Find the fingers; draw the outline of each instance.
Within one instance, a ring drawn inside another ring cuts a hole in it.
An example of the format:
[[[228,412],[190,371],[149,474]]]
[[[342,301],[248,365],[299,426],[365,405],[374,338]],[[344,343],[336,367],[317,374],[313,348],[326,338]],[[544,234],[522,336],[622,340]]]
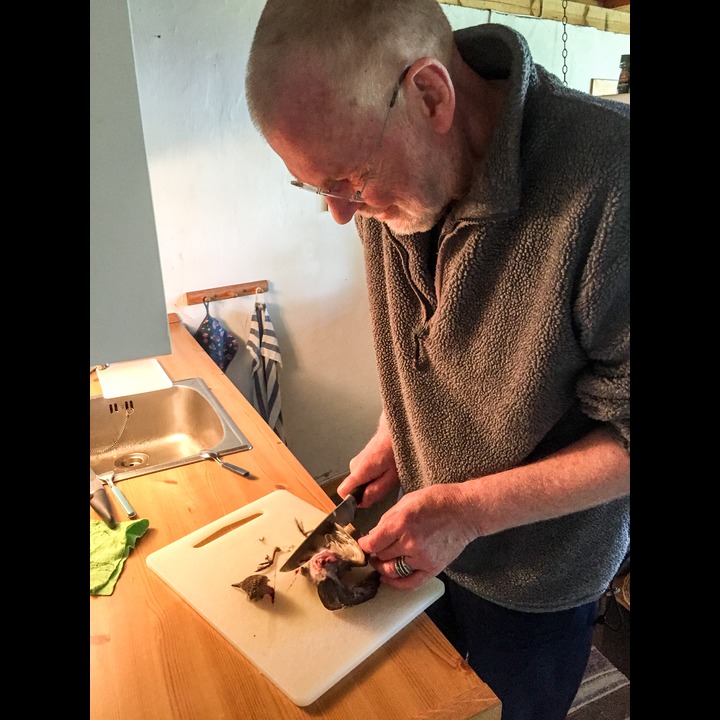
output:
[[[412,558],[405,556],[397,556],[387,560],[378,560],[377,565],[374,565],[379,572],[389,578],[406,578],[418,570],[412,566]]]
[[[358,475],[350,474],[339,484],[336,491],[340,498],[344,499],[354,490],[361,485],[368,481],[368,478]],[[369,484],[364,491],[362,501],[357,507],[364,507],[368,506],[367,499]]]
[[[380,521],[375,527],[370,529],[366,534],[358,538],[358,543],[363,551],[367,554],[375,557],[379,559],[387,559],[395,556],[387,551],[389,546],[385,541],[383,532],[381,527],[382,523],[382,517]]]
[[[394,508],[390,508],[382,516],[376,525],[358,539],[360,546],[365,553],[373,556],[382,561],[391,560],[401,555],[411,553],[413,549],[406,540],[400,541],[403,536],[402,516],[394,512]]]
[[[374,555],[369,558],[372,565],[380,574],[382,582],[388,585],[396,588],[409,590],[417,588],[425,582],[431,575],[423,570],[413,567],[412,560],[409,556],[404,556],[402,561],[398,562],[398,558],[395,557],[389,560],[381,560]],[[408,570],[412,570],[410,574],[402,575]]]
[[[364,495],[359,507],[368,508],[386,496],[391,489],[399,483],[391,442],[388,437],[378,431],[362,450],[350,460],[349,467],[350,473],[337,488],[337,492],[343,499],[354,489],[363,484],[369,484]]]
[[[355,476],[351,473],[338,485],[336,491],[340,497],[344,499],[349,493],[364,482],[366,480],[361,476]]]
[[[338,485],[337,490],[338,495],[343,499],[352,491],[364,483],[369,483],[364,492],[359,507],[364,508],[368,508],[384,498],[396,483],[391,476],[385,474],[375,478],[373,478],[366,474],[355,474],[351,473]]]

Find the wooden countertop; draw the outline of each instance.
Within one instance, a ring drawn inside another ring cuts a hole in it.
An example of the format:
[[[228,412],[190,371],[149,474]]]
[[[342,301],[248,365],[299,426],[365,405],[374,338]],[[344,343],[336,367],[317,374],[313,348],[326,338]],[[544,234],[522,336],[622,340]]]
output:
[[[224,457],[248,469],[258,479],[247,482],[213,462],[201,462],[124,480],[119,485],[140,516],[150,519],[150,527],[130,553],[112,596],[90,596],[90,716],[92,720],[211,720],[275,720],[282,718],[313,720],[371,720],[378,718],[426,720],[501,720],[501,703],[488,686],[472,671],[424,612],[311,705],[301,708],[292,703],[210,625],[146,566],[146,556],[199,528],[277,489],[285,489],[323,509],[332,510],[332,501],[183,326],[176,315],[169,315],[172,354],[156,358],[173,381],[200,376],[253,445],[251,450]],[[102,394],[95,372],[91,376],[91,397]]]

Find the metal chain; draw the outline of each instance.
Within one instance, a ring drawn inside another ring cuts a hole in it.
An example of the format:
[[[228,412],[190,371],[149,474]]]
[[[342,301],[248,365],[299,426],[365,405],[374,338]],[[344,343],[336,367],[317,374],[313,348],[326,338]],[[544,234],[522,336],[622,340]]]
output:
[[[90,450],[90,453],[96,455],[107,452],[113,448],[120,440],[124,432],[128,422],[129,417],[134,413],[134,408],[126,408],[124,421],[119,433],[113,443],[104,448],[100,449]]]
[[[563,15],[562,19],[563,33],[562,32],[563,48],[562,52],[563,62],[562,70],[563,76],[563,82],[566,87],[568,85],[567,80],[567,49],[566,45],[567,39],[567,4],[568,0],[562,0]]]

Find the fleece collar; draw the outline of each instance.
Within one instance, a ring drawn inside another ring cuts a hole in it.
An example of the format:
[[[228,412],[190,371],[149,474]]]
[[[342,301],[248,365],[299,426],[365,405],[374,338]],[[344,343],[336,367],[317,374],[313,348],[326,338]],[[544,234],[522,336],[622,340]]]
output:
[[[466,196],[455,204],[447,220],[453,223],[495,215],[505,215],[514,213],[519,205],[521,185],[520,146],[524,112],[528,89],[537,83],[538,77],[526,40],[512,28],[495,24],[486,24],[456,31],[455,36],[459,51],[467,64],[485,79],[509,79],[509,86],[505,103],[484,161],[478,168],[470,189]]]

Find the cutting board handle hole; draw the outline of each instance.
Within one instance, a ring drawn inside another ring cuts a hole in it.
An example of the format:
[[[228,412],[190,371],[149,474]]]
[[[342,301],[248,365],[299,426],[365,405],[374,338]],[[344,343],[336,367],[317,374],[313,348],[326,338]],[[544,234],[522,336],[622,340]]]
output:
[[[228,525],[213,533],[199,542],[193,545],[194,548],[202,547],[223,536],[235,529],[248,523],[263,515],[263,513],[256,513],[254,514]]]

